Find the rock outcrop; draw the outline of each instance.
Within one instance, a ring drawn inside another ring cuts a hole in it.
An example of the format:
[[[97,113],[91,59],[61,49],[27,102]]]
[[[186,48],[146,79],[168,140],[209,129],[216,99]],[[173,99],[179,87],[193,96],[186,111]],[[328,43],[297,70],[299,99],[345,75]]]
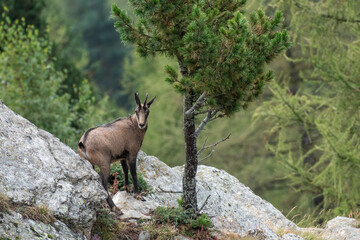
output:
[[[241,183],[234,177],[222,170],[207,166],[199,166],[197,176],[198,198],[199,208],[204,204],[202,211],[212,217],[214,228],[226,232],[236,233],[240,236],[253,236],[257,239],[301,240],[310,236],[324,239],[339,240],[337,239],[356,240],[360,239],[360,223],[354,219],[338,217],[328,222],[324,229],[315,228],[309,229],[300,228],[295,224],[289,220],[278,210],[269,203],[256,195],[247,187]],[[137,201],[131,196],[124,192],[118,192],[113,198],[114,202],[124,213],[123,218],[150,218],[145,214],[159,206],[167,206],[178,207],[177,199],[181,198],[182,190],[182,181],[183,167],[177,167],[171,168],[153,156],[148,156],[144,153],[140,151],[138,155],[138,170],[142,173],[144,178],[153,189],[151,193],[146,196],[146,202]]]
[[[299,229],[294,223],[289,220],[279,211],[270,204],[256,195],[247,187],[241,183],[234,177],[222,170],[207,166],[200,165],[198,169],[197,177],[198,197],[199,207],[204,204],[202,211],[212,217],[212,221],[215,229],[236,233],[242,236],[255,236],[262,239],[282,239],[275,233],[280,230],[295,231]],[[182,192],[182,181],[183,167],[177,167],[171,168],[153,156],[148,156],[141,151],[138,155],[138,170],[142,173],[144,178],[153,189],[152,193],[146,195],[146,207],[142,208],[141,206],[134,208],[135,204],[129,204],[130,198],[125,192],[119,192],[113,197],[114,202],[124,213],[125,218],[145,216],[146,213],[160,205],[178,207],[177,199],[180,199]]]
[[[17,206],[47,207],[56,218],[51,224],[26,218],[20,212],[11,210],[5,211],[0,205],[0,239],[86,239],[82,231],[92,226],[96,216],[95,211],[106,198],[106,193],[100,183],[99,175],[95,172],[87,161],[83,160],[71,149],[62,143],[54,136],[38,128],[27,120],[16,114],[9,109],[0,101],[0,194],[6,196]],[[324,239],[337,239],[356,240],[360,239],[360,223],[354,219],[338,217],[328,222],[324,229],[306,229],[300,228],[284,216],[268,202],[255,195],[251,190],[225,171],[207,166],[199,166],[197,176],[198,198],[199,207],[211,217],[215,229],[241,236],[253,236],[257,239],[301,240],[309,234]],[[178,206],[177,199],[181,198],[183,166],[171,168],[153,156],[148,156],[141,151],[138,155],[138,170],[153,190],[146,198],[146,202],[135,200],[131,195],[124,192],[118,192],[113,198],[114,202],[125,214],[121,217],[127,219],[150,218],[148,213],[160,206]],[[146,231],[141,233],[141,239],[148,239],[149,235]]]
[[[58,219],[64,219],[73,226],[84,229],[91,227],[95,219],[95,210],[106,197],[106,193],[99,181],[99,175],[95,172],[87,161],[81,159],[71,148],[60,142],[57,138],[45,131],[38,128],[27,120],[7,108],[0,100],[0,193],[8,197],[13,203],[21,205],[38,206],[46,206],[54,215]],[[7,228],[3,221],[0,221],[0,237],[14,239],[24,233],[32,223],[30,219],[26,224],[15,224],[17,230]],[[4,215],[15,222],[22,217],[17,214]],[[78,236],[76,232],[72,236]],[[56,235],[52,230],[52,235]]]

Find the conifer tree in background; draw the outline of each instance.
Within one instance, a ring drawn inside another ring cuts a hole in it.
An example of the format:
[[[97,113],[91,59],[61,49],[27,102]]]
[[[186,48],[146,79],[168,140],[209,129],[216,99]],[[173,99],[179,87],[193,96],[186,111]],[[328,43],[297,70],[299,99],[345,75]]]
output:
[[[61,91],[64,88],[63,83],[66,76],[64,72],[56,69],[56,61],[51,55],[53,47],[51,43],[46,37],[40,36],[39,30],[32,25],[28,25],[25,19],[11,21],[10,17],[6,14],[10,11],[5,7],[1,7],[0,36],[0,100],[13,110],[28,119],[39,127],[45,129],[58,137],[62,141],[72,147],[76,148],[79,137],[83,130],[98,124],[114,117],[113,112],[109,107],[109,102],[107,96],[100,100],[96,100],[93,96],[93,91],[88,81],[84,79],[73,91],[80,97],[77,99],[71,99],[69,94]]]
[[[360,38],[360,6],[357,0],[342,1],[330,0],[316,2],[301,0],[287,2],[274,0],[278,7],[287,11],[286,17],[289,21],[289,31],[293,31],[293,47],[299,51],[287,59],[297,67],[300,63],[308,68],[302,68],[299,74],[302,80],[299,90],[295,93],[289,90],[289,85],[272,83],[271,87],[274,97],[269,101],[264,103],[253,116],[258,119],[268,119],[273,124],[270,131],[274,135],[267,146],[275,153],[275,158],[281,162],[285,167],[283,175],[288,179],[292,187],[302,193],[304,207],[314,213],[319,222],[338,215],[348,215],[351,211],[358,212],[360,200],[360,183],[359,179],[360,169],[360,87]],[[286,83],[289,77],[284,74],[285,79],[280,79]],[[321,217],[317,215],[323,213]]]
[[[144,57],[159,54],[163,54],[175,58],[178,63],[181,76],[177,74],[178,70],[168,66],[166,70],[169,74],[167,81],[184,95],[183,116],[183,128],[185,141],[186,159],[183,181],[183,205],[185,209],[196,213],[198,209],[196,191],[196,176],[199,152],[197,148],[197,138],[207,123],[221,117],[228,116],[237,111],[246,107],[254,99],[259,96],[265,83],[272,79],[272,73],[264,70],[265,64],[269,62],[283,50],[290,46],[286,31],[277,31],[283,17],[278,11],[272,19],[266,16],[261,10],[251,14],[249,22],[245,17],[244,8],[245,0],[189,1],[130,0],[138,19],[136,23],[132,22],[126,13],[115,5],[112,6],[113,15],[116,19],[115,26],[119,32],[123,41],[135,43],[138,52]],[[204,117],[196,127],[196,117]]]

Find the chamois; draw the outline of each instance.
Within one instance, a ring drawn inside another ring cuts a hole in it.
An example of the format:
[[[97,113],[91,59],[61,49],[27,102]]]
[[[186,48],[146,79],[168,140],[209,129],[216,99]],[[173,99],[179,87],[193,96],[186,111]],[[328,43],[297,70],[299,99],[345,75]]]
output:
[[[132,178],[134,187],[133,190],[135,199],[144,200],[138,190],[136,168],[136,158],[142,144],[148,125],[148,118],[150,111],[149,109],[156,97],[156,96],[147,103],[148,94],[147,93],[143,104],[141,104],[138,93],[135,93],[135,99],[137,106],[135,110],[135,113],[127,118],[119,118],[106,124],[93,128],[88,129],[81,138],[78,144],[78,151],[80,156],[88,160],[93,166],[95,165],[99,166],[101,173],[101,178],[102,184],[108,194],[107,201],[112,211],[119,211],[113,202],[108,191],[107,184],[110,173],[110,164],[117,161],[121,161],[125,179],[124,190],[130,192],[128,177],[128,171],[129,167]]]

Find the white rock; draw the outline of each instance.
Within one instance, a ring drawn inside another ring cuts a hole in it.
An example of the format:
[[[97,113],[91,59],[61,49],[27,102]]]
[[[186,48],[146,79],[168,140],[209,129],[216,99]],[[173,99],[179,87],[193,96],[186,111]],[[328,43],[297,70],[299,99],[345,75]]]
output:
[[[197,176],[198,202],[200,208],[208,196],[210,196],[202,211],[212,217],[212,221],[216,229],[220,229],[236,233],[242,236],[253,236],[257,237],[261,236],[267,239],[281,239],[273,232],[280,229],[293,230],[298,229],[297,225],[290,221],[269,203],[257,196],[247,187],[242,184],[234,177],[224,171],[212,167],[204,166],[199,166]],[[142,172],[144,178],[154,191],[146,197],[148,201],[153,201],[162,206],[170,206],[177,207],[178,204],[176,200],[181,198],[183,168],[179,167],[171,168],[153,156],[148,156],[141,151],[138,155],[138,170]],[[122,210],[126,210],[128,207],[123,206]]]
[[[282,240],[303,240],[305,239],[295,234],[286,234],[282,236]]]
[[[352,218],[343,217],[339,217],[339,216],[329,221],[328,221],[323,232],[321,236],[326,239],[343,240],[359,240],[360,238],[360,221]]]
[[[55,137],[49,133],[38,128],[27,120],[13,112],[0,101],[0,193],[6,195],[14,202],[18,204],[25,204],[35,206],[44,205],[48,207],[58,219],[67,219],[70,223],[83,228],[89,228],[95,220],[95,211],[106,197],[106,193],[99,181],[99,176],[92,168],[90,163],[82,159],[70,148],[61,142]]]

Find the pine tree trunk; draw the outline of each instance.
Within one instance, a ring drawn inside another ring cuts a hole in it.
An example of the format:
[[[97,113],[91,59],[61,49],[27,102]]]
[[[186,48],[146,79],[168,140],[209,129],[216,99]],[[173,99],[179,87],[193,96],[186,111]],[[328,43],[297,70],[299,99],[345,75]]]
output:
[[[195,118],[194,114],[185,114],[186,111],[191,108],[194,102],[194,95],[190,93],[186,93],[184,97],[184,106],[183,111],[184,120],[183,118],[184,126],[185,149],[186,151],[186,160],[183,178],[183,207],[193,213],[197,212],[197,203],[196,182],[195,178],[196,176],[198,164],[197,149],[195,133]]]

